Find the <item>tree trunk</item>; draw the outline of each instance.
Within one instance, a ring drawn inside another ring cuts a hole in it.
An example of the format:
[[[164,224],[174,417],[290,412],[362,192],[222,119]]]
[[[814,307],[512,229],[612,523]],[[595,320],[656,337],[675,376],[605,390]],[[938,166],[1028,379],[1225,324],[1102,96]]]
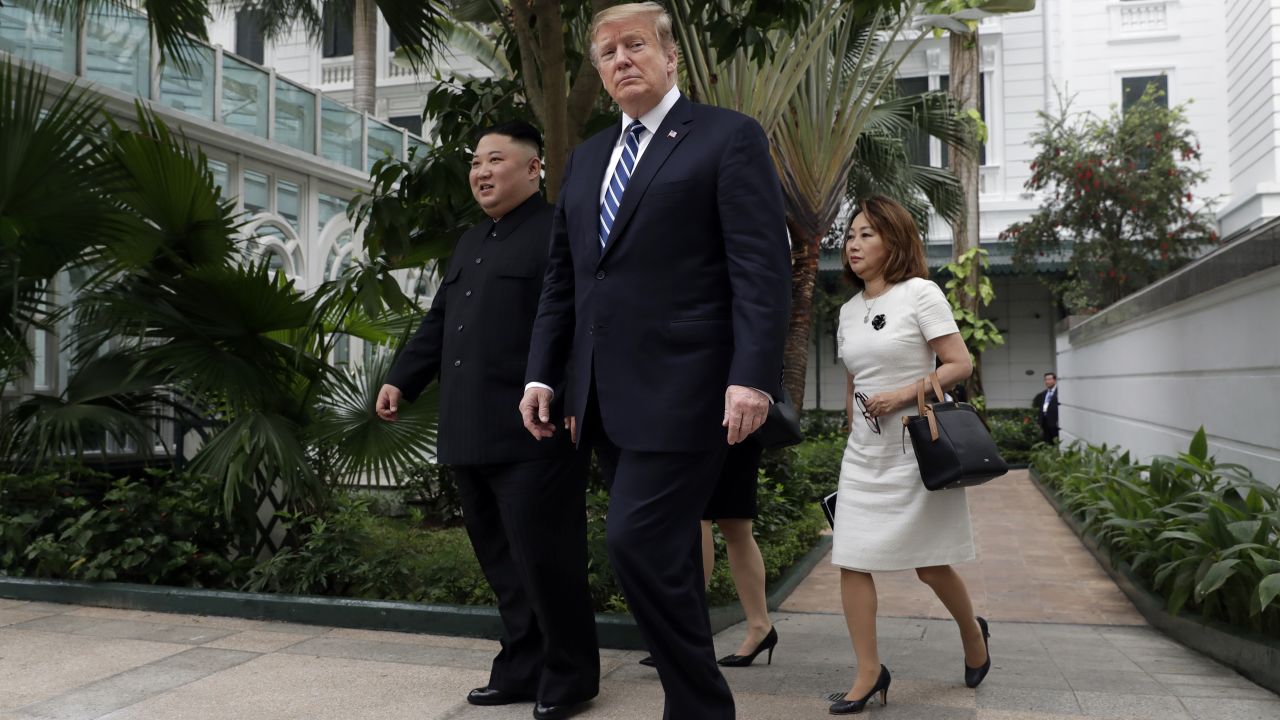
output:
[[[820,242],[825,233],[808,236],[788,216],[787,223],[792,239],[792,298],[790,319],[784,354],[784,385],[797,408],[802,408],[804,403],[812,324],[812,307],[817,275]]]
[[[355,0],[353,16],[353,105],[356,109],[373,115],[376,107],[377,55],[377,28],[378,12],[374,0]]]
[[[517,42],[522,66],[518,77],[524,87],[531,109],[541,124],[545,150],[544,164],[546,196],[553,203],[557,198],[569,152],[577,145],[601,86],[599,76],[585,54],[570,88],[560,0],[525,0],[510,4],[512,12],[512,30]],[[593,11],[597,12],[610,4],[610,0],[592,0]]]
[[[949,149],[949,168],[959,180],[963,189],[965,200],[962,215],[952,224],[953,240],[953,261],[980,244],[979,215],[979,155],[976,144],[972,150],[953,145]],[[950,67],[949,92],[963,114],[978,108],[980,73],[980,47],[976,26],[971,34],[950,33],[949,42]],[[958,296],[963,307],[978,315],[980,308],[979,295],[980,265],[974,262],[973,269]],[[965,387],[970,399],[982,395],[982,388],[979,358],[976,354],[974,372]]]

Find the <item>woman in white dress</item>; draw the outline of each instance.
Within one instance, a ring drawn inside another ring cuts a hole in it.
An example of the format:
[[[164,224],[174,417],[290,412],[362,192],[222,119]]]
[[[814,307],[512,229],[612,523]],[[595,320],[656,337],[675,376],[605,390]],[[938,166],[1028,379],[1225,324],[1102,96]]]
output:
[[[964,488],[929,492],[923,485],[913,451],[903,448],[901,417],[915,412],[918,383],[942,361],[936,371],[942,387],[951,387],[971,375],[971,360],[944,294],[928,277],[921,236],[909,213],[895,201],[879,196],[865,200],[849,226],[842,256],[846,278],[860,291],[841,309],[838,336],[839,354],[848,371],[847,408],[851,431],[842,463],[834,530],[832,562],[841,568],[841,593],[844,612],[857,661],[857,675],[845,699],[830,706],[831,714],[858,714],[877,693],[885,704],[891,675],[879,660],[876,635],[877,595],[872,573],[914,569],[922,582],[929,586],[956,620],[964,644],[965,684],[975,688],[989,670],[986,621],[975,616],[966,585],[950,565],[975,558],[974,546]]]

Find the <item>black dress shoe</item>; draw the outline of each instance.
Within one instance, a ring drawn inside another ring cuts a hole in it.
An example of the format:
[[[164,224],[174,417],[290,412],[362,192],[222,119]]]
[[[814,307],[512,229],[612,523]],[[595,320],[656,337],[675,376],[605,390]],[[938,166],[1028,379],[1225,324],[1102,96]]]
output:
[[[763,651],[768,650],[767,663],[771,664],[772,653],[778,641],[778,635],[775,627],[771,627],[770,631],[749,655],[729,655],[719,659],[717,663],[722,666],[735,667],[746,667],[751,665],[756,657]]]
[[[989,672],[991,665],[991,659],[989,651],[989,631],[987,621],[980,616],[976,618],[982,632],[984,643],[984,648],[987,652],[987,658],[983,665],[973,669],[966,664],[964,668],[965,685],[970,688],[976,688],[983,680]]]
[[[648,655],[637,662],[640,664],[649,667],[656,667],[656,662],[651,655]]]
[[[879,693],[882,706],[887,706],[887,693],[891,683],[891,675],[885,666],[881,665],[879,676],[874,686],[864,697],[854,700],[844,700],[833,703],[829,708],[829,714],[836,715],[857,714],[862,712],[868,703],[875,695]]]
[[[468,693],[467,700],[470,704],[482,706],[491,706],[533,701],[534,696],[499,689],[486,686],[474,689]]]
[[[590,699],[572,702],[567,702],[554,705],[546,705],[539,701],[535,705],[533,711],[533,717],[537,720],[557,720],[570,717],[583,709]]]

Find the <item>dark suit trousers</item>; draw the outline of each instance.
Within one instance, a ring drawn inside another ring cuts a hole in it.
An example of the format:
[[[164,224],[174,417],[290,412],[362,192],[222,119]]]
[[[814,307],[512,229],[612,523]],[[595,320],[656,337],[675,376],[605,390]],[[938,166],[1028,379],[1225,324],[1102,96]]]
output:
[[[614,446],[604,430],[594,391],[587,404],[583,441],[596,451],[610,494],[606,539],[610,560],[632,613],[656,665],[666,696],[664,720],[733,720],[735,712],[732,694],[716,663],[702,570],[700,518],[715,486],[728,445],[720,445],[695,454],[628,451]]]
[[[594,616],[587,584],[585,493],[585,454],[575,452],[552,458],[504,464],[455,466],[465,525],[481,566],[496,595],[504,630],[500,650],[492,665],[489,687],[535,696],[545,704],[570,703],[594,697],[598,692],[600,668]]]

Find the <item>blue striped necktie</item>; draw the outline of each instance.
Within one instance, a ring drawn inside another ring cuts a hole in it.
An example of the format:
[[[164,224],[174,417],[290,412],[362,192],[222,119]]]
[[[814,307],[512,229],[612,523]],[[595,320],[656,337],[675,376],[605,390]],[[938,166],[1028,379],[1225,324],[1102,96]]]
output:
[[[601,247],[604,248],[620,206],[623,195],[638,158],[640,136],[646,129],[638,120],[627,127],[623,151],[617,163],[600,207],[599,239]]]

